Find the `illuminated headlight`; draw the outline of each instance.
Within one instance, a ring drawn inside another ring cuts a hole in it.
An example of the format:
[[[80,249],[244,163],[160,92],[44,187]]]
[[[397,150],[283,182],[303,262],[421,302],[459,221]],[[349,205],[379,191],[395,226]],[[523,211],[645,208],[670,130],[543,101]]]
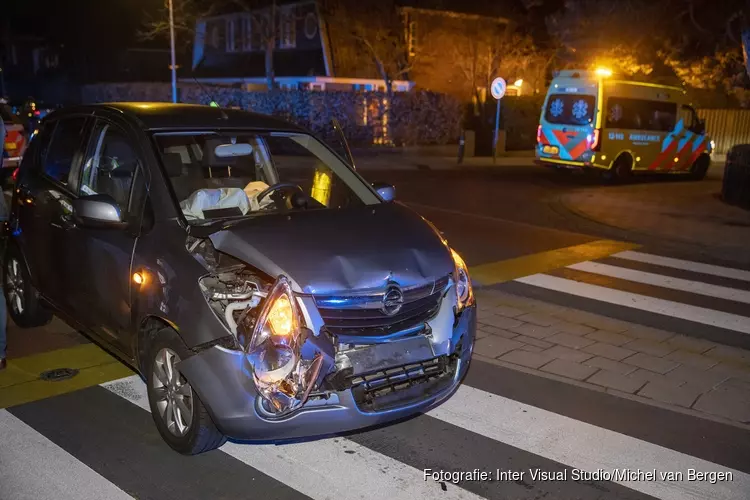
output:
[[[454,273],[454,279],[457,297],[458,308],[458,312],[469,306],[473,305],[474,301],[474,298],[472,286],[467,266],[462,258],[455,250],[451,249],[451,251],[455,266]]]
[[[709,143],[709,154],[711,154],[714,152],[715,148],[715,141],[713,140],[712,139]]]
[[[267,402],[266,411],[278,415],[297,409],[305,403],[320,369],[321,358],[306,360],[301,357],[301,348],[305,341],[308,330],[304,328],[302,316],[288,280],[281,275],[274,285],[258,318],[246,349],[246,357],[252,369],[253,379],[262,398]]]

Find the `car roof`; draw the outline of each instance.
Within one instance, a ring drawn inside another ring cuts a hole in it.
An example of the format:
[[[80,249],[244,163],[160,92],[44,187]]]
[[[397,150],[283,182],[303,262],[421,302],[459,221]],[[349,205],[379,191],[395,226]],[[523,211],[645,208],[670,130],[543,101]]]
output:
[[[209,128],[228,128],[235,129],[239,128],[294,132],[306,132],[304,129],[286,121],[267,115],[239,110],[219,108],[209,106],[190,104],[180,104],[157,102],[118,102],[114,103],[89,104],[63,108],[52,113],[48,117],[61,117],[67,114],[92,113],[96,111],[118,113],[135,120],[146,130],[204,129]]]

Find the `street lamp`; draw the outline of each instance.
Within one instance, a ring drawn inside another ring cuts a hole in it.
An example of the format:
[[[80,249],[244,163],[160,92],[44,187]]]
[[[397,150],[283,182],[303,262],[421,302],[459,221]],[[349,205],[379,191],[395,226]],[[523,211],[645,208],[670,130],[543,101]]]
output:
[[[514,86],[519,87],[521,87],[523,84],[523,79],[518,79],[514,82]]]
[[[176,67],[175,44],[174,22],[173,9],[173,0],[168,0],[169,16],[171,59],[171,69],[172,91],[172,97],[173,103],[177,103]]]

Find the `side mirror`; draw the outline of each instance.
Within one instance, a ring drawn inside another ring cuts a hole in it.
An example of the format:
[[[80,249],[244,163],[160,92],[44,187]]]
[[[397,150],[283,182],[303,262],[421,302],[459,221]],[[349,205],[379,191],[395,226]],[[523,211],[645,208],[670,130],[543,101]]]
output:
[[[111,228],[124,227],[126,223],[123,221],[120,209],[117,203],[110,195],[102,194],[98,194],[75,199],[72,204],[73,206],[73,217],[78,224],[85,227]]]
[[[389,202],[394,201],[396,193],[393,185],[385,183],[380,182],[376,182],[372,184],[380,196],[384,201]]]

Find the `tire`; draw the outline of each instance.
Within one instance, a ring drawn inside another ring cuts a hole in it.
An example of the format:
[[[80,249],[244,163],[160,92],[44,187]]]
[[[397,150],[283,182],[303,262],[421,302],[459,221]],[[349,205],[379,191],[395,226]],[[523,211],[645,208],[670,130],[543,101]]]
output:
[[[704,154],[695,161],[691,167],[690,172],[690,179],[698,181],[704,179],[710,166],[710,157]]]
[[[8,242],[6,248],[3,269],[3,287],[8,313],[16,325],[22,328],[29,328],[42,326],[48,324],[53,316],[52,312],[43,306],[38,291],[33,287],[28,269],[19,249],[13,242]]]
[[[604,179],[609,182],[616,182],[626,180],[633,176],[632,175],[633,160],[631,156],[627,154],[623,154],[617,157],[610,170],[603,172]]]
[[[145,365],[148,398],[152,415],[158,431],[166,443],[174,450],[185,455],[196,455],[218,448],[226,442],[226,438],[215,425],[208,412],[191,386],[173,366],[180,360],[187,359],[191,354],[174,330],[168,327],[159,331],[150,344]],[[170,405],[173,409],[172,418],[168,417]],[[171,384],[177,389],[163,389]],[[169,378],[169,372],[174,374],[175,378]],[[179,408],[188,409],[187,413]],[[174,407],[178,409],[175,415]]]

